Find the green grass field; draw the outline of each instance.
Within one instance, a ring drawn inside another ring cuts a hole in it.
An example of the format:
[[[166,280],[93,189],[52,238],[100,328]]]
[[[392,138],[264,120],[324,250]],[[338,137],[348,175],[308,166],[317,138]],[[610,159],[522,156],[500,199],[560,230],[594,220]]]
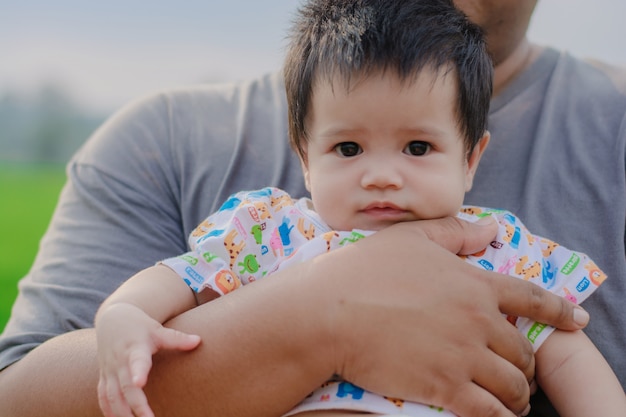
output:
[[[20,278],[27,273],[38,249],[38,243],[46,229],[57,201],[59,193],[65,180],[65,175],[63,167],[44,167],[32,166],[26,167],[0,164],[0,328],[1,332],[4,328],[9,316],[11,307],[17,294],[17,283]]]

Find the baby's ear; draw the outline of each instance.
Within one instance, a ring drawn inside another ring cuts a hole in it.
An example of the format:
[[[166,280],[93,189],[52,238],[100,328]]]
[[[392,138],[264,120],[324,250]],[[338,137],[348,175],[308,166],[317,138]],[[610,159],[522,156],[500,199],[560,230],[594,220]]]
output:
[[[309,173],[308,169],[303,169],[303,171],[305,183],[306,190],[310,193],[311,192],[310,179]]]
[[[310,179],[308,164],[307,160],[306,159],[306,153],[304,156],[300,156],[301,169],[302,169],[303,174],[305,182],[305,186],[307,190],[307,191],[311,192]]]
[[[467,163],[465,183],[465,192],[469,191],[472,187],[475,174],[479,164],[481,158],[490,140],[490,135],[489,131],[485,131],[484,135],[478,142],[468,157]]]

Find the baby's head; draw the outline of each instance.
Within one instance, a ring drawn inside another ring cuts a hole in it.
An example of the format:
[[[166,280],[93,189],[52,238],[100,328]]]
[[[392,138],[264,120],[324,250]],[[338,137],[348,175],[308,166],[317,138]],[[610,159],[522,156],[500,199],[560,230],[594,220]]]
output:
[[[316,209],[335,228],[379,228],[393,222],[454,214],[462,202],[463,194],[470,187],[474,171],[487,140],[486,124],[492,88],[492,66],[480,29],[469,21],[449,0],[310,0],[303,5],[293,26],[284,71],[289,113],[289,132],[291,144],[301,158],[305,175]],[[336,218],[324,208],[334,199],[337,206],[343,204],[342,194],[357,192],[356,188],[375,190],[377,194],[367,196],[376,215],[393,212],[386,221],[348,221],[348,217]],[[444,204],[432,204],[432,210],[418,209],[424,203],[395,201],[390,190],[402,188],[425,195],[433,202],[443,196]],[[380,174],[364,172],[365,167],[398,172],[384,174],[385,180],[368,178]],[[441,175],[451,177],[455,185],[440,183]],[[449,163],[440,164],[439,154],[449,156]],[[430,190],[423,187],[428,180],[438,185]],[[461,179],[455,169],[463,171],[462,187],[455,186]],[[361,160],[361,170],[356,168],[356,160]],[[413,175],[420,175],[420,181],[414,181]],[[346,182],[343,191],[337,184]],[[408,212],[405,219],[398,211]],[[402,184],[394,184],[402,175]]]

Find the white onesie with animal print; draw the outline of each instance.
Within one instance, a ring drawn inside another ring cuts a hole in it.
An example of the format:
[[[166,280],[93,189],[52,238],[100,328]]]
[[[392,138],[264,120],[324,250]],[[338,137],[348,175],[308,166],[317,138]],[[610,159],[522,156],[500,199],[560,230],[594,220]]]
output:
[[[177,272],[194,291],[200,292],[208,288],[222,295],[288,266],[315,257],[363,238],[375,232],[361,230],[334,231],[313,211],[310,199],[294,199],[280,189],[268,187],[260,190],[241,192],[232,195],[217,212],[211,215],[192,232],[189,238],[190,252],[161,262]],[[478,267],[506,274],[530,281],[576,303],[583,302],[607,277],[585,254],[569,250],[547,239],[532,235],[514,215],[507,211],[465,206],[457,216],[471,222],[486,215],[493,215],[500,225],[497,237],[484,251],[463,258],[468,262]],[[435,407],[376,395],[340,379],[330,381],[307,397],[303,402],[286,415],[292,415],[303,411],[338,409],[412,416],[453,416],[453,414]],[[523,318],[507,317],[531,343],[536,350],[554,329],[549,326]]]

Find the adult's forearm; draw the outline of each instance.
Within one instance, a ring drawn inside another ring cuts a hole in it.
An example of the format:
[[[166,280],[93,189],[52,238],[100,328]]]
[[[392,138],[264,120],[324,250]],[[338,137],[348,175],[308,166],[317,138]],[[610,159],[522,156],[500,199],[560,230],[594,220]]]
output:
[[[50,340],[36,348],[21,360],[0,372],[0,415],[16,417],[40,416],[57,417],[55,416],[76,417],[101,416],[97,403],[96,386],[98,379],[98,371],[96,355],[95,333],[92,328],[64,334]]]
[[[324,313],[316,315],[316,308],[323,308],[323,302],[300,282],[304,278],[298,273],[307,267],[300,264],[285,274],[276,274],[272,278],[254,283],[179,316],[167,324],[183,331],[202,335],[202,343],[196,350],[188,354],[176,352],[162,352],[154,357],[155,367],[151,373],[146,391],[151,405],[157,416],[170,416],[172,411],[184,406],[187,416],[278,416],[289,410],[332,375],[334,369],[331,365],[328,343],[331,339],[320,322]],[[169,380],[175,368],[176,382]]]
[[[203,342],[195,351],[187,353],[162,352],[154,357],[154,364],[146,390],[149,402],[157,416],[183,415],[188,416],[234,415],[275,416],[289,409],[325,380],[333,371],[324,368],[311,347],[316,341],[308,339],[306,335],[315,335],[315,330],[305,324],[299,311],[309,310],[288,305],[296,296],[286,297],[292,289],[275,286],[279,281],[265,280],[221,299],[205,304],[178,317],[170,323],[173,327],[201,335]],[[61,335],[43,344],[21,360],[0,373],[0,415],[16,417],[28,416],[65,417],[101,416],[97,402],[96,390],[98,375],[95,332],[91,328]],[[284,308],[276,308],[278,299]]]

